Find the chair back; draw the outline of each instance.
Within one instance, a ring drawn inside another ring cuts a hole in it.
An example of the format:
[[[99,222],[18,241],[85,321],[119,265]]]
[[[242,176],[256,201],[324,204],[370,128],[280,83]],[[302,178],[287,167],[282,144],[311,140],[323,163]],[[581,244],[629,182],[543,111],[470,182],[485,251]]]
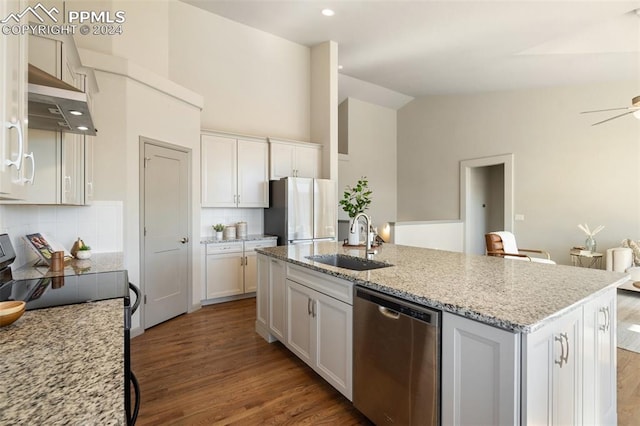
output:
[[[500,236],[496,234],[492,233],[487,233],[489,234],[485,234],[485,238],[486,248],[487,254],[491,256],[502,256],[505,252],[504,245]]]

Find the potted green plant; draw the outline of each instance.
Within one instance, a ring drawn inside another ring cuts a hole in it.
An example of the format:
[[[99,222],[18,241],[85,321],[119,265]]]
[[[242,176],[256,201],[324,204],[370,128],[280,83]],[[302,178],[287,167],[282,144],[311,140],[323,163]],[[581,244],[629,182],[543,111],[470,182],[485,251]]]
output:
[[[371,198],[372,191],[368,187],[368,179],[364,176],[358,180],[356,185],[354,187],[347,185],[343,194],[343,198],[339,202],[340,205],[345,212],[349,215],[350,221],[350,230],[353,226],[353,220],[358,214],[367,210],[372,201]],[[348,245],[359,245],[359,240],[360,240],[358,227],[356,225],[355,229],[355,233],[349,233]]]
[[[212,226],[216,234],[215,236],[217,240],[222,240],[223,238],[223,231],[225,227],[223,224],[219,223]]]
[[[87,245],[79,246],[76,254],[76,258],[82,260],[89,259],[92,255],[91,251],[91,247]]]

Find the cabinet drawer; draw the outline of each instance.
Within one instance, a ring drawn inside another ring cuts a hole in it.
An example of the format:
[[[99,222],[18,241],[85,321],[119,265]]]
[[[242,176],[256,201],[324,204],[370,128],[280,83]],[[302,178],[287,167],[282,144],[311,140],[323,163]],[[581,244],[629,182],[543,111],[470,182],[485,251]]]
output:
[[[353,305],[353,285],[351,282],[334,277],[330,275],[310,270],[306,268],[296,266],[287,263],[287,278],[299,283],[319,292],[351,305]]]
[[[255,251],[256,248],[273,247],[274,247],[278,244],[276,244],[277,240],[273,239],[268,239],[270,240],[248,241],[244,243],[244,247],[245,251]]]
[[[215,254],[234,253],[238,252],[239,253],[243,252],[243,242],[231,242],[229,243],[211,243],[207,244],[207,249],[206,251],[207,255]]]

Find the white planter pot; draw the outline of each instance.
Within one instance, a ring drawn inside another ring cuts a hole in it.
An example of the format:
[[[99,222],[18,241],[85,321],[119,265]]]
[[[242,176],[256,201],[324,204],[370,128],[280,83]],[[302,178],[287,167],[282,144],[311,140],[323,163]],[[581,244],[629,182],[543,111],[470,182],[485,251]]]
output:
[[[348,242],[349,245],[356,246],[360,244],[360,238],[359,227],[360,226],[356,225],[353,233],[352,234],[351,229],[353,229],[353,219],[350,219],[349,227]]]
[[[216,231],[216,232],[215,236],[216,240],[222,240],[223,238],[223,231]]]
[[[76,254],[76,258],[79,259],[83,260],[88,259],[91,257],[91,251],[89,250],[78,250]]]

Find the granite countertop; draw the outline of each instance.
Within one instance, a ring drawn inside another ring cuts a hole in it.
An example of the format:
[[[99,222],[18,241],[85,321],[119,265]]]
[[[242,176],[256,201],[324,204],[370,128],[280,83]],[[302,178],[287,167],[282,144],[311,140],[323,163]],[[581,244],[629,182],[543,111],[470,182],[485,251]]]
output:
[[[0,418],[0,424],[97,425],[126,425],[124,406],[124,342],[123,299],[110,300],[27,311],[13,324],[0,328]]]
[[[243,238],[229,239],[225,239],[219,240],[212,236],[205,237],[201,237],[201,244],[207,244],[228,243],[234,242],[253,241],[264,240],[277,239],[277,236],[266,235],[262,234],[250,234]]]
[[[511,331],[529,333],[562,314],[578,307],[582,302],[626,281],[626,274],[570,266],[542,264],[530,262],[389,244],[385,244],[378,248],[375,260],[386,262],[395,266],[367,271],[355,271],[331,266],[309,260],[305,256],[338,253],[362,257],[365,250],[345,247],[341,243],[321,242],[322,243],[291,245],[257,249],[260,253],[351,281],[356,284],[424,305],[470,318]]]
[[[55,272],[50,270],[48,266],[37,266],[25,265],[11,272],[14,280],[36,279],[46,277],[50,277],[80,275],[90,273],[97,273],[119,271],[125,270],[124,265],[124,257],[122,252],[116,252],[112,253],[94,253],[90,259],[85,260],[73,259],[66,261],[64,270]]]

